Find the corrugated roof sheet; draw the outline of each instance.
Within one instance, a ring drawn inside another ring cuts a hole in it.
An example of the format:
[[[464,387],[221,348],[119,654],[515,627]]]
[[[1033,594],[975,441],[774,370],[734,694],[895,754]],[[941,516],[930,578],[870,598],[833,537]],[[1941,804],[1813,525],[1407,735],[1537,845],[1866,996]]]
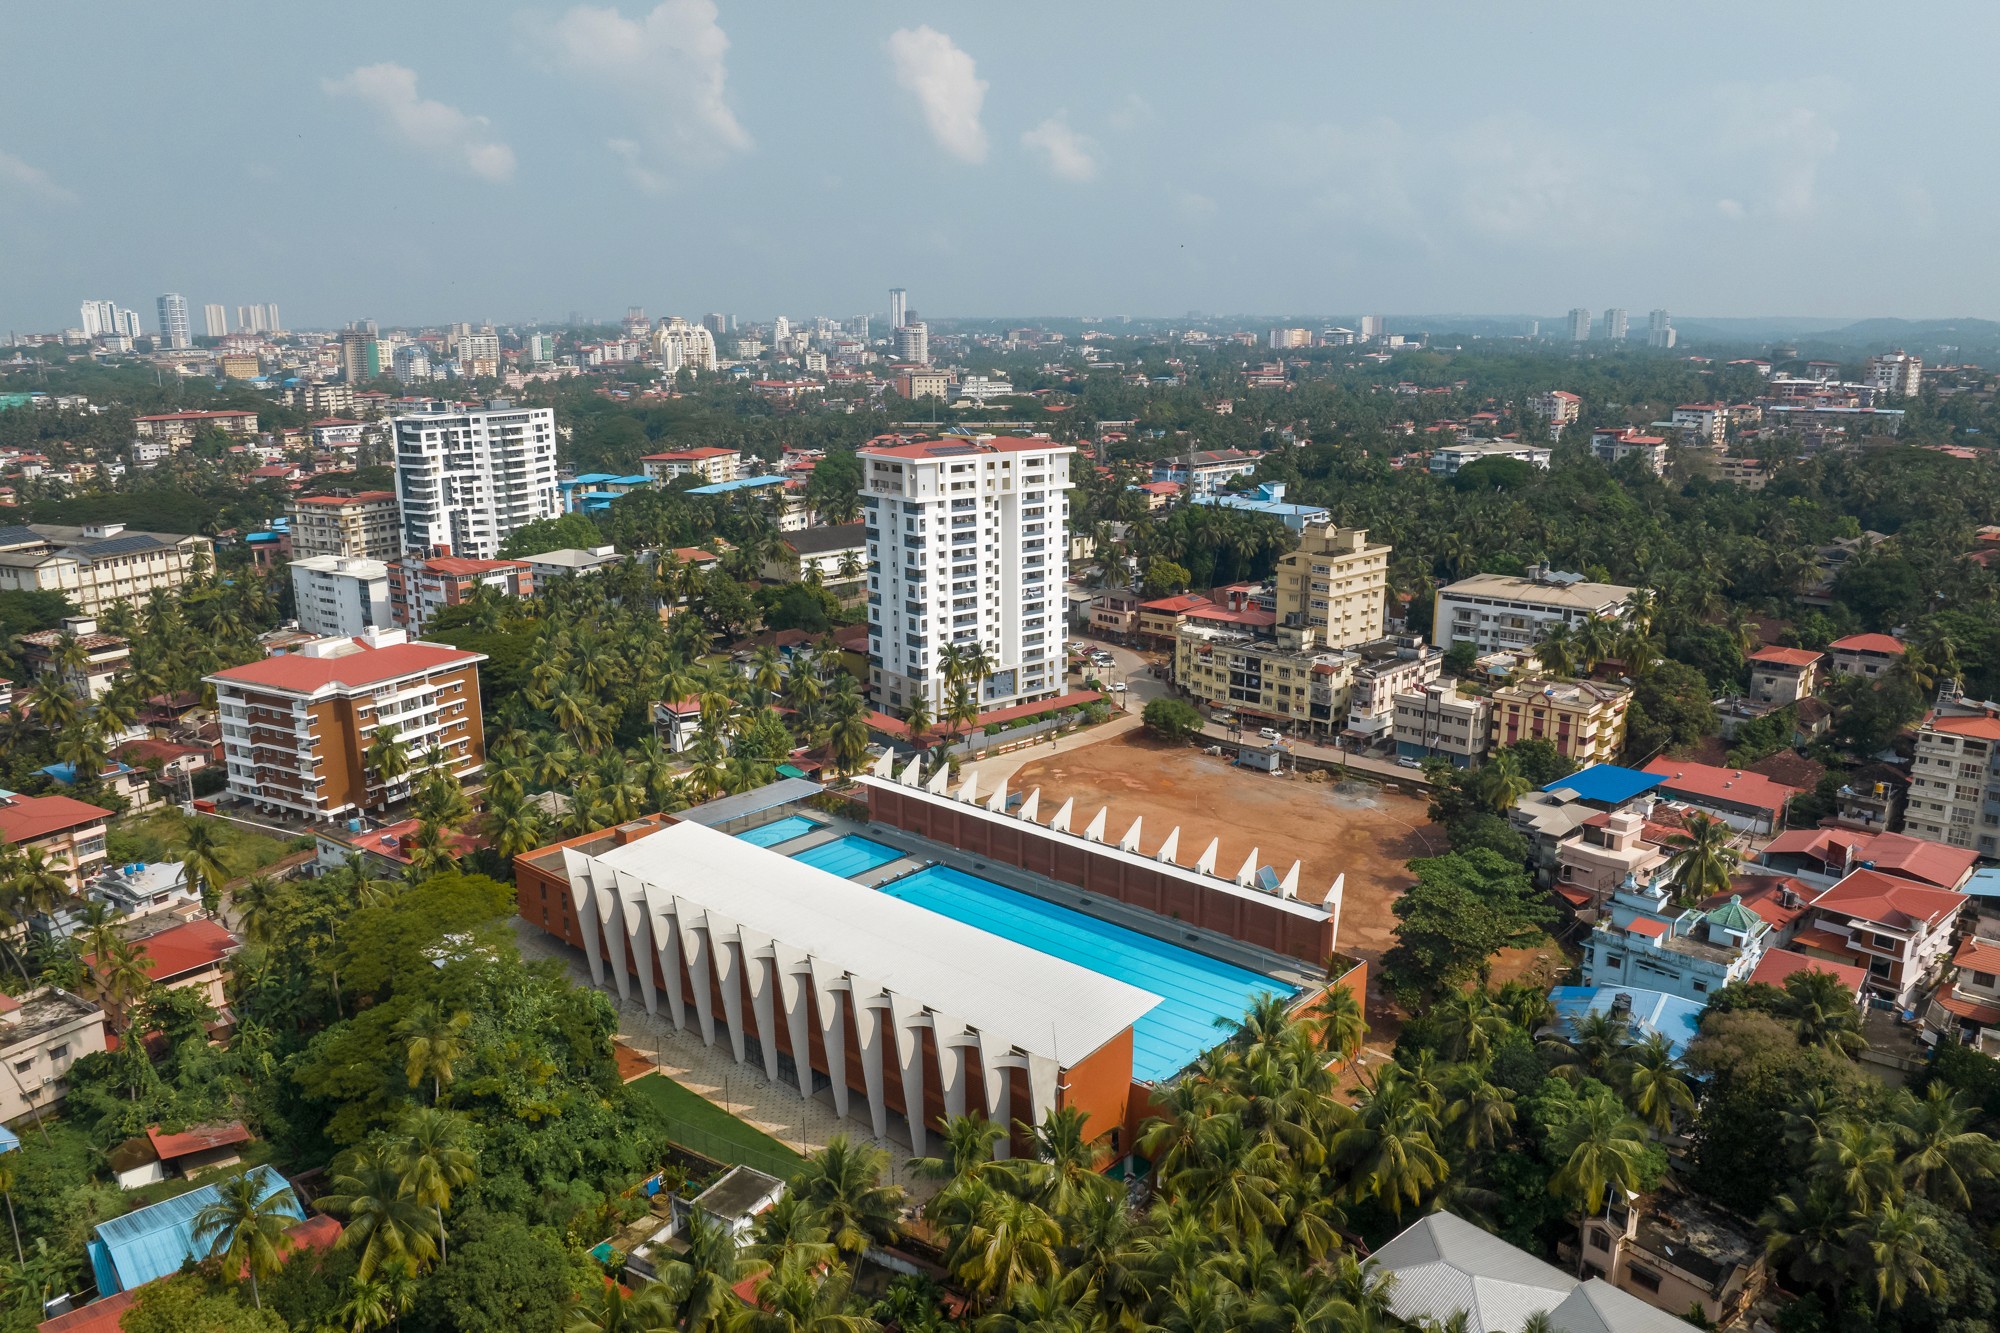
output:
[[[173,1273],[197,1250],[192,1232],[195,1217],[220,1197],[219,1185],[212,1184],[98,1224],[88,1248],[100,1293],[108,1295]],[[279,1211],[296,1220],[303,1220],[304,1212],[283,1176],[269,1166],[257,1166],[250,1173],[260,1180],[260,1199],[282,1194]]]
[[[713,827],[784,805],[804,800],[823,791],[822,785],[805,778],[787,778],[745,793],[722,797],[677,813],[677,819]]]

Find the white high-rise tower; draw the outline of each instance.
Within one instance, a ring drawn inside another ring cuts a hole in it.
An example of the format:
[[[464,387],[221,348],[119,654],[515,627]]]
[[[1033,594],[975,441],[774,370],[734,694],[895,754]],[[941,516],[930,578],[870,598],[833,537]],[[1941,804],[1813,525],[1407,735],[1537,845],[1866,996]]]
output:
[[[185,349],[193,346],[188,304],[184,296],[178,293],[165,293],[156,298],[161,342],[166,349]]]
[[[559,515],[554,409],[495,406],[481,411],[424,413],[396,418],[396,485],[406,549],[492,560],[506,537],[529,522]]]
[[[889,319],[891,333],[903,327],[906,322],[907,304],[907,290],[902,288],[892,288],[889,293],[890,301]]]

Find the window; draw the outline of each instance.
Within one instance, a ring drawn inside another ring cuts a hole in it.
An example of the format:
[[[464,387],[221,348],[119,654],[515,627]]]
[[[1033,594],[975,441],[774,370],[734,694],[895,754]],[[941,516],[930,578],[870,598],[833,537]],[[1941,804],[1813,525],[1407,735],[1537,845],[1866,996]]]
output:
[[[48,1053],[51,1061],[59,1061],[67,1057],[70,1049],[67,1043],[52,1047]]]
[[[1662,1280],[1659,1275],[1646,1268],[1633,1264],[1628,1270],[1628,1276],[1633,1285],[1650,1292],[1659,1292]]]
[[[1594,1250],[1609,1251],[1610,1245],[1608,1233],[1601,1229],[1593,1227],[1589,1232],[1589,1247]]]
[[[1975,971],[1971,978],[1973,984],[1980,987],[1991,988],[1995,982],[1995,976],[1991,973]]]

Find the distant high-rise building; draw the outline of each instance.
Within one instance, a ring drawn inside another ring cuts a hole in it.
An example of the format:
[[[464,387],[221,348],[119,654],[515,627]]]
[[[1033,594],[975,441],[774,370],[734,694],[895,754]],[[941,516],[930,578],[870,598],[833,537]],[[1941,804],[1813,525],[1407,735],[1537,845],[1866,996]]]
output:
[[[524,344],[528,360],[535,363],[543,364],[552,363],[556,355],[556,340],[553,334],[537,333],[529,335]]]
[[[265,331],[274,333],[282,331],[283,326],[280,320],[279,309],[277,303],[268,303],[263,306],[264,327]],[[374,331],[371,323],[370,332]]]
[[[892,288],[889,293],[890,301],[889,320],[892,333],[905,325],[907,313],[907,290],[902,288]]]
[[[420,343],[409,343],[396,348],[392,357],[393,374],[400,382],[407,384],[428,382],[434,374],[427,346]]]
[[[266,306],[259,304],[237,305],[236,316],[236,332],[259,333],[267,332],[266,315]]]
[[[1374,341],[1382,336],[1384,324],[1384,317],[1377,315],[1363,315],[1359,317],[1357,333],[1363,342]]]
[[[715,312],[704,315],[701,321],[701,326],[710,332],[712,337],[719,337],[729,332],[729,320],[727,315],[719,312]]]
[[[473,378],[490,378],[499,376],[501,347],[498,333],[489,327],[476,332],[460,334],[455,341],[455,351],[462,373]]]
[[[396,480],[407,550],[493,560],[506,537],[526,524],[559,515],[554,414],[551,408],[515,408],[498,404],[485,410],[417,414],[395,418]]]
[[[165,293],[156,298],[161,343],[164,348],[172,350],[186,349],[192,346],[192,336],[188,305],[185,297],[178,293]]]
[[[118,330],[116,302],[105,300],[86,300],[81,305],[81,328],[86,337],[93,338],[116,334]]]
[[[1267,340],[1269,348],[1275,350],[1284,350],[1311,346],[1311,334],[1309,329],[1297,327],[1279,327],[1270,329]]]
[[[224,305],[211,303],[204,306],[204,314],[206,333],[210,338],[221,338],[228,334],[228,312]]]
[[[381,376],[382,368],[379,342],[375,337],[358,330],[350,330],[340,334],[340,354],[343,381],[350,385],[360,384]]]
[[[1648,319],[1648,346],[1655,348],[1671,348],[1675,346],[1676,338],[1669,312],[1664,309],[1656,309],[1650,312]]]
[[[1540,338],[1540,320],[1530,319],[1525,322],[1524,332],[1526,337],[1530,339]]]
[[[1613,341],[1624,341],[1628,333],[1628,312],[1622,308],[1608,308],[1604,314],[1603,338]]]
[[[928,364],[930,360],[927,325],[921,321],[912,321],[897,329],[895,335],[896,355],[899,360],[919,364]]]
[[[1568,336],[1570,341],[1575,342],[1587,341],[1591,335],[1592,319],[1590,312],[1583,308],[1573,308],[1568,315]]]
[[[1922,359],[1899,350],[1892,354],[1884,354],[1871,357],[1867,363],[1868,381],[1877,392],[1913,397],[1919,393],[1923,364]]]
[[[773,325],[773,345],[782,343],[791,336],[791,326],[787,317],[780,315],[775,318]]]
[[[655,355],[661,362],[665,373],[670,377],[678,374],[681,369],[713,372],[718,364],[715,337],[706,327],[690,323],[678,316],[665,320],[652,335]]]

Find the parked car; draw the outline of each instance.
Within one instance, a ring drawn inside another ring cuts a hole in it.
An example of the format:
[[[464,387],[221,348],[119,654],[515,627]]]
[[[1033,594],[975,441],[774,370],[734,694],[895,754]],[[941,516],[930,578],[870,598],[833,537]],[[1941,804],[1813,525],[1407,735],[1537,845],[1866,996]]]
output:
[[[1279,740],[1281,737],[1280,733],[1277,729],[1270,727],[1264,727],[1259,730],[1258,736],[1262,739],[1273,741]]]
[[[1396,760],[1397,766],[1413,769],[1421,769],[1422,765],[1421,761],[1412,757],[1402,756]]]
[[[1126,692],[1128,687],[1124,682],[1113,682],[1106,687],[1110,692],[1117,693]]]

